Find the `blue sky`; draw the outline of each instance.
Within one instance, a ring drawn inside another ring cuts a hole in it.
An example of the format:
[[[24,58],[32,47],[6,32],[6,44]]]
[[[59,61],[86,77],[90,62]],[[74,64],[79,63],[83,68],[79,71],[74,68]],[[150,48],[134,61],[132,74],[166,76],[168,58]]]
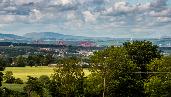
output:
[[[124,37],[147,38],[158,38],[162,36],[171,36],[171,0],[0,0],[0,33],[7,33],[21,35],[31,32],[55,32],[64,34],[81,36],[104,37],[114,37],[119,38]]]

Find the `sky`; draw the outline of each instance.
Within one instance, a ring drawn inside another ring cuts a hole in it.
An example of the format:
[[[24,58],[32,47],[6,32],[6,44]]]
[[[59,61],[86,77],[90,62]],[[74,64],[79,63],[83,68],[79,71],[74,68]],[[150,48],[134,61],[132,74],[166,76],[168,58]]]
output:
[[[35,32],[54,32],[69,35],[81,36],[100,37],[128,38],[132,37],[135,38],[159,38],[165,36],[171,36],[171,0],[0,0],[0,33],[12,34],[23,35],[26,33]]]

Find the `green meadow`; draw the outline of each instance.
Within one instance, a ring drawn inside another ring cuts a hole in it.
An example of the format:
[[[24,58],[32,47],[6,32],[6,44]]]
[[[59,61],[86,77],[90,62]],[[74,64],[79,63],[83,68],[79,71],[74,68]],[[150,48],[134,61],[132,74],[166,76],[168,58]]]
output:
[[[28,67],[6,67],[4,71],[2,72],[5,73],[7,71],[11,71],[13,72],[13,76],[16,78],[21,78],[25,83],[27,80],[27,76],[38,77],[38,78],[42,75],[48,75],[49,77],[53,74],[55,67],[42,66],[38,67],[32,67],[26,66]],[[3,83],[3,86],[1,87],[5,87],[12,90],[19,91],[23,91],[23,87],[27,84],[11,84]],[[85,75],[86,76],[90,74],[89,70],[88,69],[84,69]]]
[[[38,67],[32,67],[26,66],[28,67],[6,67],[6,69],[2,72],[5,73],[7,71],[12,71],[13,72],[13,76],[16,78],[21,78],[25,83],[27,80],[27,76],[38,77],[40,77],[42,75],[46,75],[50,77],[53,73],[55,68],[55,67],[42,66]],[[84,69],[85,75],[86,76],[90,74],[89,70],[88,69]]]

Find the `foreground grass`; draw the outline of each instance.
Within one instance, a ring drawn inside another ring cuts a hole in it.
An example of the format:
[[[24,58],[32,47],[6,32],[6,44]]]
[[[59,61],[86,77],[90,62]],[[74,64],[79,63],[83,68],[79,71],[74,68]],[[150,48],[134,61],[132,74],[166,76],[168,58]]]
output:
[[[12,90],[16,91],[23,92],[23,88],[27,85],[25,84],[11,84],[3,83],[2,86],[2,88],[5,87]]]

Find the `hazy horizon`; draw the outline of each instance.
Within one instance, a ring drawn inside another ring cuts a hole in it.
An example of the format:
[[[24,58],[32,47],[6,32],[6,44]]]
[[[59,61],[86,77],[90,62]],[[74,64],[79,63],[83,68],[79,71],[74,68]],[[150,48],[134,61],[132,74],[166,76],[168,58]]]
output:
[[[55,32],[66,35],[80,36],[93,37],[100,37],[123,38],[131,38],[129,37],[138,38],[159,38],[163,36],[171,36],[171,30],[170,32],[171,24],[171,0],[49,0],[0,0],[0,33],[22,35],[32,32]]]

